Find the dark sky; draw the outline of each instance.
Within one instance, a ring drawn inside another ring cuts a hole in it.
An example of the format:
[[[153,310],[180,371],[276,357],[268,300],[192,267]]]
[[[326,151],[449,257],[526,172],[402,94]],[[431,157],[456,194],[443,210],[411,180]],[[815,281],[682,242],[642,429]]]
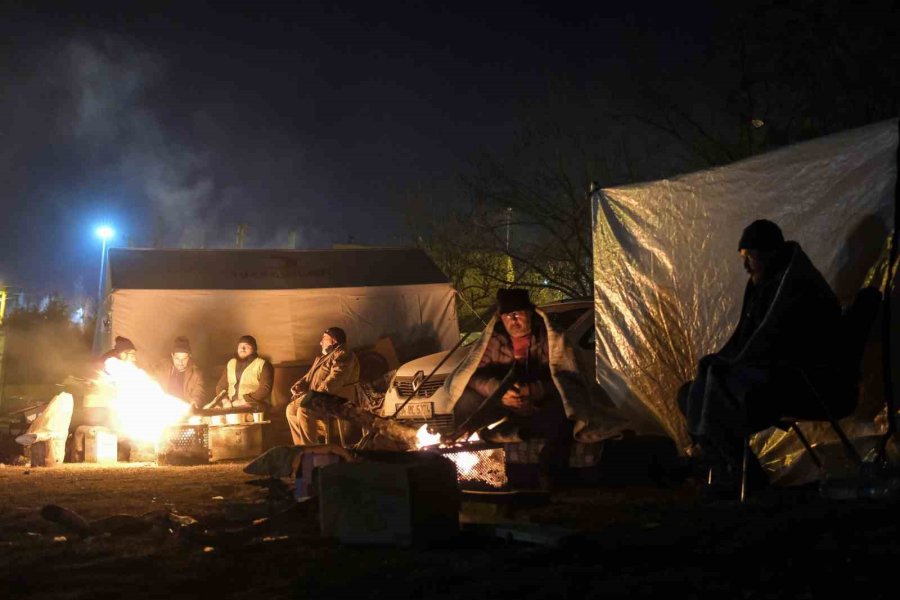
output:
[[[248,224],[247,247],[286,247],[290,230],[297,231],[297,247],[325,247],[334,242],[404,243],[405,203],[414,190],[444,189],[479,151],[500,151],[512,143],[527,113],[562,89],[606,88],[611,93],[636,78],[690,71],[702,62],[710,40],[714,3],[513,3],[339,2],[155,3],[151,5],[72,3],[38,9],[6,2],[0,22],[2,90],[0,94],[0,196],[3,205],[0,279],[8,285],[32,291],[91,292],[95,290],[100,246],[92,231],[103,222],[119,231],[114,244],[150,245],[155,238],[170,246],[215,247],[233,243],[236,223]]]

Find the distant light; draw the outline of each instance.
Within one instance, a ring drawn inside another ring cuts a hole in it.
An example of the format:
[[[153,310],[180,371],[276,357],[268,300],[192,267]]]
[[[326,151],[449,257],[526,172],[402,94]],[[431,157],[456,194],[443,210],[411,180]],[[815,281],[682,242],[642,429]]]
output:
[[[760,128],[764,126],[765,124],[763,120],[759,119],[752,119],[751,121],[751,125],[755,128]]]
[[[104,240],[108,240],[112,238],[115,234],[114,230],[108,226],[101,226],[96,229],[95,232],[97,236]]]

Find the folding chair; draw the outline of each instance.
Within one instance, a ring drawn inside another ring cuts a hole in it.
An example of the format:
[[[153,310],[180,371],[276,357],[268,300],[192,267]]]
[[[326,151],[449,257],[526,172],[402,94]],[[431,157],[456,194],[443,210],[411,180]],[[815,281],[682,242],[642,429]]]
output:
[[[877,288],[864,288],[858,291],[852,303],[846,309],[841,319],[841,329],[840,333],[845,352],[845,360],[855,371],[856,381],[861,378],[861,364],[867,340],[881,303],[881,295]],[[784,431],[793,431],[820,471],[820,475],[824,475],[824,466],[821,460],[797,424],[801,421],[827,421],[838,437],[849,459],[860,469],[863,465],[863,460],[837,421],[853,413],[858,403],[858,395],[838,414],[834,413],[821,398],[805,374],[802,375],[819,404],[823,417],[818,419],[806,418],[783,417],[775,426]],[[744,438],[740,500],[743,504],[747,497],[747,473],[750,453],[749,436]]]

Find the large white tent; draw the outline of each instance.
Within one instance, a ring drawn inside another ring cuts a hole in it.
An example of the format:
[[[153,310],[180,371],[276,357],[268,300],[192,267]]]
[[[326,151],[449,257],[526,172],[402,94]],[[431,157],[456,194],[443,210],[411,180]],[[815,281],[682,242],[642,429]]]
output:
[[[780,224],[787,238],[798,241],[844,303],[849,301],[878,257],[893,226],[899,125],[896,119],[791,146],[721,167],[664,180],[600,190],[593,198],[593,212],[597,377],[618,404],[639,403],[649,408],[682,449],[690,444],[675,399],[677,387],[693,377],[698,358],[721,348],[736,324],[746,277],[736,247],[743,228],[755,219],[766,218]]]
[[[323,329],[335,325],[345,329],[351,348],[370,344],[389,336],[401,359],[450,348],[459,336],[453,289],[446,277],[421,250],[401,248],[348,249],[312,251],[268,250],[218,250],[114,249],[109,251],[105,298],[97,330],[98,350],[109,349],[115,336],[125,336],[136,344],[143,362],[167,356],[176,335],[188,336],[197,362],[209,369],[219,369],[233,353],[239,336],[250,334],[258,340],[260,354],[277,364],[310,364],[315,357]]]

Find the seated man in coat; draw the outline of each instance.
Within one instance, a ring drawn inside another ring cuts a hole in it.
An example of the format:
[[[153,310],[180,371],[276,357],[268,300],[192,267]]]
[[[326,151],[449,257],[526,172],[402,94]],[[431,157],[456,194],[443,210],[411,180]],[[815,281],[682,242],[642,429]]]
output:
[[[855,400],[856,381],[842,356],[840,333],[841,307],[833,291],[796,242],[785,242],[780,228],[770,221],[757,220],[744,229],[738,248],[749,276],[738,325],[721,351],[700,359],[696,378],[679,389],[678,405],[687,418],[688,431],[699,445],[703,456],[720,482],[736,484],[741,467],[744,437],[772,426],[782,417],[823,418],[825,411],[842,412]],[[752,484],[764,485],[768,480],[755,457],[751,455],[748,475]]]
[[[596,442],[620,434],[626,422],[621,416],[611,412],[592,391],[587,381],[579,370],[574,350],[562,331],[541,311],[531,303],[527,289],[500,289],[497,295],[497,313],[469,354],[449,377],[445,385],[455,402],[454,415],[458,427],[463,426],[468,433],[503,418],[503,424],[479,432],[482,439],[499,442],[514,442],[537,438],[546,440],[539,457],[541,475],[545,482],[552,483],[564,476],[573,441]]]
[[[192,404],[194,408],[198,409],[203,407],[205,400],[204,384],[201,370],[193,360],[189,340],[185,337],[179,336],[174,341],[170,357],[158,365],[152,374],[155,379],[167,394],[181,399]]]
[[[286,408],[286,416],[295,445],[312,445],[319,444],[319,426],[327,427],[326,417],[300,406],[305,394],[311,391],[322,392],[342,397],[353,403],[356,399],[356,387],[359,379],[360,369],[358,360],[355,354],[346,348],[346,333],[339,327],[330,327],[324,331],[320,341],[321,352],[303,378],[294,383],[291,388],[293,399]]]

